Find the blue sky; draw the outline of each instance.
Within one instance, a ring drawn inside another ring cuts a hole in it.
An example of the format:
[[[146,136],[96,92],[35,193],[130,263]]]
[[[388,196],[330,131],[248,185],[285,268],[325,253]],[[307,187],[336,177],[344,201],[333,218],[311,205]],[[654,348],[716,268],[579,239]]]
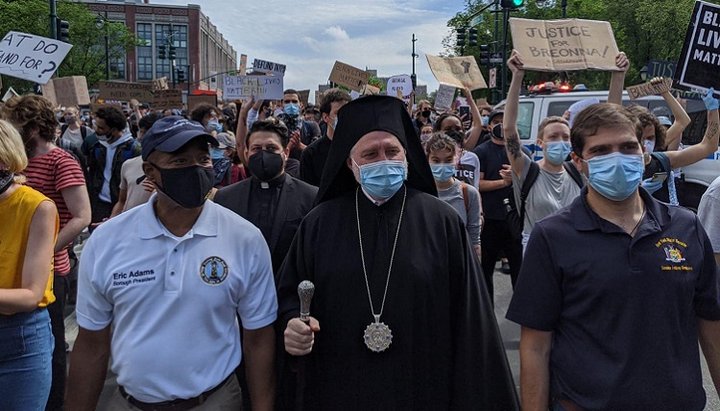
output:
[[[446,22],[465,7],[465,0],[330,0],[320,1],[274,0],[262,2],[243,0],[197,0],[189,2],[200,5],[203,13],[209,17],[239,54],[248,54],[249,64],[256,58],[286,64],[285,87],[316,90],[319,84],[325,84],[335,59],[359,67],[377,69],[380,76],[390,76],[398,74],[410,74],[412,70],[412,33],[417,36],[416,51],[420,56],[415,64],[419,84],[428,84],[428,92],[437,89],[437,82],[428,68],[424,53],[437,54],[442,50],[441,40],[449,33]],[[150,0],[157,4],[187,4],[187,1],[169,0]]]

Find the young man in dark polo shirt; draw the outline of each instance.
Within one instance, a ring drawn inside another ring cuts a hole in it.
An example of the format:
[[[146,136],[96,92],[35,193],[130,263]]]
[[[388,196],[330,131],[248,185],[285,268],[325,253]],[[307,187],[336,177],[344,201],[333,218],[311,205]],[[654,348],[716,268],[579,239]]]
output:
[[[507,318],[522,325],[520,348],[522,406],[526,410],[588,410],[702,410],[705,404],[698,346],[699,338],[717,389],[720,382],[720,289],[711,245],[697,217],[685,209],[658,202],[639,187],[644,165],[639,123],[632,114],[619,105],[599,104],[581,111],[574,123],[571,135],[574,160],[590,183],[570,206],[537,223],[532,232]],[[720,133],[718,110],[711,110],[708,115],[708,133]]]

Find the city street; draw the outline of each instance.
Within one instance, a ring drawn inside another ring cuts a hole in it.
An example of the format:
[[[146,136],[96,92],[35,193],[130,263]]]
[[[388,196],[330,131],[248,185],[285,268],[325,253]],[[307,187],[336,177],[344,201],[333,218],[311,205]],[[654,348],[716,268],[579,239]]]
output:
[[[519,348],[520,326],[505,319],[505,313],[512,296],[512,289],[510,283],[510,277],[496,270],[495,275],[496,306],[495,313],[504,342],[506,352],[516,384],[519,385]],[[703,357],[703,377],[705,390],[708,394],[708,402],[705,411],[715,411],[720,410],[720,401],[715,390]],[[105,383],[105,387],[97,410],[103,410],[110,396],[117,386],[114,375],[109,373]],[[75,340],[77,333],[77,323],[76,325],[74,313],[66,318],[66,336],[71,347]]]

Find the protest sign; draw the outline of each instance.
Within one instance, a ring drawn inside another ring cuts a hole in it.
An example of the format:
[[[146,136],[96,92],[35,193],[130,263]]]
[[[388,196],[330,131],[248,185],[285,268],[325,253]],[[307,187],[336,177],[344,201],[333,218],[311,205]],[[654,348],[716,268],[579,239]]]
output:
[[[372,85],[368,84],[366,84],[361,91],[362,95],[376,95],[380,94],[381,89]]]
[[[243,75],[245,75],[247,70],[247,64],[248,56],[245,54],[241,54],[240,63],[238,71],[238,74]]]
[[[132,99],[136,99],[141,102],[152,102],[153,96],[150,83],[139,83],[108,81],[98,81],[99,93],[99,98],[104,100],[129,101]]]
[[[619,53],[611,27],[609,22],[577,19],[549,20],[535,20],[516,18],[510,18],[510,26],[512,34],[513,46],[521,54],[525,70],[552,71],[564,71],[593,69],[618,71],[615,60]]]
[[[90,105],[90,100],[86,78],[83,76],[72,76],[70,77],[65,77],[52,79],[42,86],[43,96],[52,102],[53,104],[65,107],[69,106]]]
[[[0,42],[0,73],[41,84],[47,83],[64,59],[72,47],[72,45],[56,40],[25,33],[9,31]]]
[[[330,74],[329,80],[334,83],[341,85],[355,91],[361,92],[363,88],[369,81],[370,75],[367,71],[359,69],[339,61],[336,61]]]
[[[283,98],[283,78],[272,76],[224,76],[224,82],[223,95],[225,100],[233,100],[247,98],[253,96],[258,100],[275,100]]]
[[[209,104],[217,107],[217,95],[188,95],[188,112],[190,112],[196,107],[201,104]]]
[[[306,107],[308,104],[310,91],[309,89],[307,90],[298,90],[299,99],[302,104]]]
[[[165,90],[169,89],[168,81],[168,77],[161,77],[156,79],[152,80],[152,90]]]
[[[707,89],[713,87],[716,91],[716,96],[720,91],[720,77],[717,73],[720,68],[720,6],[702,1],[696,1],[679,61],[675,73],[675,87],[686,90],[695,89]]]
[[[664,78],[662,82],[658,82],[657,84],[652,84],[649,82],[643,84],[632,86],[627,87],[626,90],[629,96],[633,100],[644,96],[653,95],[658,95],[664,92],[669,92],[672,85],[672,79]]]
[[[159,110],[172,109],[181,109],[183,105],[182,100],[182,91],[175,89],[168,89],[166,90],[158,90],[154,91],[154,96],[152,102],[152,107]]]
[[[438,111],[445,111],[450,110],[455,92],[456,88],[455,87],[443,84],[440,84],[437,92],[435,98],[434,108]]]
[[[12,97],[19,96],[19,94],[11,87],[9,87],[9,88],[4,95],[1,100],[4,103],[11,99]]]
[[[398,93],[402,93],[402,97],[408,97],[413,93],[412,80],[409,75],[399,75],[397,76],[393,76],[388,79],[386,91],[388,95],[392,96],[396,96],[401,95]]]
[[[90,106],[92,114],[93,113],[95,113],[99,108],[108,107],[112,107],[117,109],[123,112],[123,108],[122,104],[113,102],[95,102],[97,103],[92,103]]]
[[[427,61],[433,74],[439,83],[460,88],[467,88],[471,90],[484,88],[488,88],[474,57],[473,56],[453,57],[443,58],[426,54]]]
[[[256,72],[269,74],[275,76],[283,77],[286,70],[286,66],[281,64],[271,62],[258,59],[254,59],[253,64],[253,70]]]

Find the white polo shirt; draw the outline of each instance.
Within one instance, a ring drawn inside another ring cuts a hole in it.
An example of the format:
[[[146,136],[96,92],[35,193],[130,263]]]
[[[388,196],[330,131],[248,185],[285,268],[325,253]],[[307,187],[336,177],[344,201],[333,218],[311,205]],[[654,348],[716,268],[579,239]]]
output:
[[[236,313],[240,316],[244,329],[257,329],[273,324],[277,314],[277,300],[269,250],[259,229],[233,212],[210,201],[206,202],[193,228],[182,238],[175,237],[157,219],[153,208],[156,198],[155,194],[148,202],[116,217],[99,226],[84,246],[78,274],[77,321],[80,327],[90,330],[100,330],[112,324],[112,369],[118,376],[117,381],[132,396],[143,402],[158,402],[197,396],[222,382],[240,364],[241,350]]]

